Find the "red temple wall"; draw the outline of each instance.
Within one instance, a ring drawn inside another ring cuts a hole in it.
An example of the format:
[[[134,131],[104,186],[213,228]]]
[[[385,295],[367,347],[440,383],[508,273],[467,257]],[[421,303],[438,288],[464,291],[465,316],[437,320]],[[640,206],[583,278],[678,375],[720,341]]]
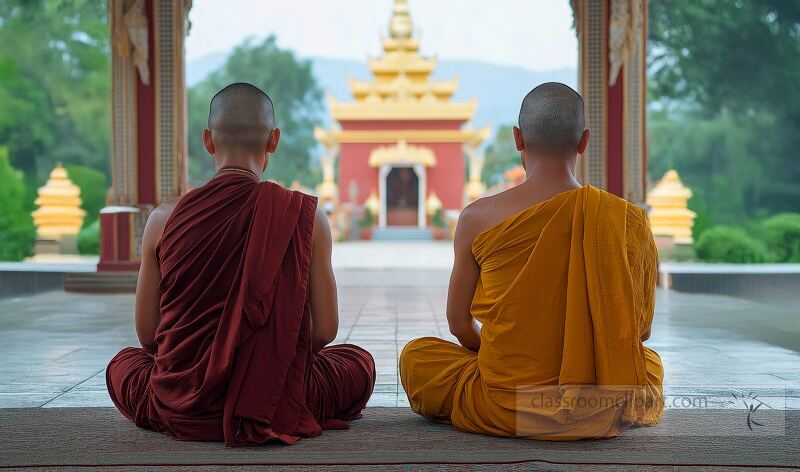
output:
[[[433,151],[437,160],[436,166],[427,168],[427,193],[434,191],[442,202],[445,209],[462,209],[464,202],[464,190],[466,182],[466,175],[464,154],[460,143],[422,143]]]
[[[350,201],[349,189],[352,182],[356,182],[358,191],[357,203],[362,204],[369,196],[373,189],[378,193],[378,169],[369,166],[368,162],[370,154],[374,148],[380,146],[372,143],[342,143],[340,146],[339,171],[338,180],[340,201],[346,202]]]

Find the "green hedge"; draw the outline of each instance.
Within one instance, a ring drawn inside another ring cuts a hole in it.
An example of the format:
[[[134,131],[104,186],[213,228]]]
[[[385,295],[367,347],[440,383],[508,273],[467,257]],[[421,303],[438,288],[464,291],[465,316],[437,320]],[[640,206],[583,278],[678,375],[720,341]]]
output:
[[[95,219],[92,223],[81,230],[77,238],[77,242],[79,253],[83,255],[95,255],[99,254],[99,219]]]
[[[776,262],[800,262],[800,214],[796,213],[781,213],[773,216],[763,221],[760,226],[760,232],[772,259]]]
[[[105,204],[105,200],[108,187],[107,178],[105,174],[94,169],[83,166],[71,164],[64,165],[69,179],[80,188],[81,193],[82,207],[86,212],[83,228],[86,228],[96,221],[99,216],[99,211]]]
[[[699,259],[709,262],[738,263],[757,263],[769,261],[768,253],[766,247],[762,242],[751,237],[744,231],[738,228],[723,226],[717,226],[706,230],[694,244],[695,251]]]

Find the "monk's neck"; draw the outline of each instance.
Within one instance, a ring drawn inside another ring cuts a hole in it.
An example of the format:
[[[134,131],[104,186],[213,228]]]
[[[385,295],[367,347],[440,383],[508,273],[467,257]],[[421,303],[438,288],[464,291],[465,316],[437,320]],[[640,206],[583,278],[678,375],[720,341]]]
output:
[[[533,184],[541,182],[545,182],[551,185],[556,185],[575,188],[581,186],[575,177],[576,158],[535,158],[526,160],[526,182]]]
[[[236,157],[234,158],[216,155],[215,160],[215,172],[227,167],[233,167],[246,169],[252,172],[256,175],[261,176],[264,171],[261,164],[258,163],[258,159],[252,158],[246,158]]]

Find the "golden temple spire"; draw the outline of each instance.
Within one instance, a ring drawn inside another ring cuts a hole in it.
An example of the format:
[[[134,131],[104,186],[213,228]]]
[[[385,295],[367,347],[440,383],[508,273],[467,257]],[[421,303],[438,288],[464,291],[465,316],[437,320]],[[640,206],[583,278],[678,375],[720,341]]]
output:
[[[44,186],[38,189],[38,197],[34,203],[40,207],[32,213],[39,237],[40,239],[57,240],[65,236],[75,237],[80,231],[86,212],[81,207],[80,189],[70,181],[65,170],[59,162],[51,173],[48,180]]]
[[[390,19],[389,28],[390,37],[394,39],[399,39],[403,40],[411,37],[413,32],[413,24],[410,17],[407,0],[394,0],[394,6],[393,13]]]
[[[671,236],[676,244],[692,244],[692,232],[693,220],[697,215],[686,207],[688,200],[692,195],[692,191],[683,185],[677,172],[672,169],[667,171],[662,178],[647,195],[646,201],[650,207],[649,216],[652,231],[655,236]]]

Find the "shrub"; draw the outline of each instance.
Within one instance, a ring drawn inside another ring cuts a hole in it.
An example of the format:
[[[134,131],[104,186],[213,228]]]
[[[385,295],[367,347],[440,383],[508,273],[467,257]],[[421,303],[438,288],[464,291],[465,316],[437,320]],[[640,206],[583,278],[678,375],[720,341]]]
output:
[[[778,262],[800,262],[800,214],[796,213],[783,213],[772,216],[761,223],[761,234],[772,259]]]
[[[83,255],[95,255],[99,254],[99,219],[95,219],[92,223],[81,230],[77,238],[77,242],[79,253]]]
[[[375,219],[374,215],[368,207],[364,207],[363,216],[358,222],[358,226],[361,228],[370,228],[374,225]]]
[[[36,235],[36,231],[33,222],[32,217],[25,204],[27,192],[25,183],[22,173],[14,169],[10,164],[6,147],[0,147],[0,260],[20,261],[31,254]]]
[[[444,213],[442,208],[438,208],[434,214],[431,218],[431,223],[434,228],[442,229],[446,227],[446,223],[444,217]]]
[[[71,181],[80,188],[81,193],[82,207],[86,212],[83,228],[90,226],[99,216],[99,211],[105,204],[105,200],[108,186],[106,175],[103,173],[94,169],[78,165],[70,164],[66,164],[65,168]]]
[[[743,263],[756,263],[768,261],[767,250],[763,243],[752,238],[741,229],[723,226],[715,226],[705,231],[695,243],[694,248],[699,259],[708,262]]]

